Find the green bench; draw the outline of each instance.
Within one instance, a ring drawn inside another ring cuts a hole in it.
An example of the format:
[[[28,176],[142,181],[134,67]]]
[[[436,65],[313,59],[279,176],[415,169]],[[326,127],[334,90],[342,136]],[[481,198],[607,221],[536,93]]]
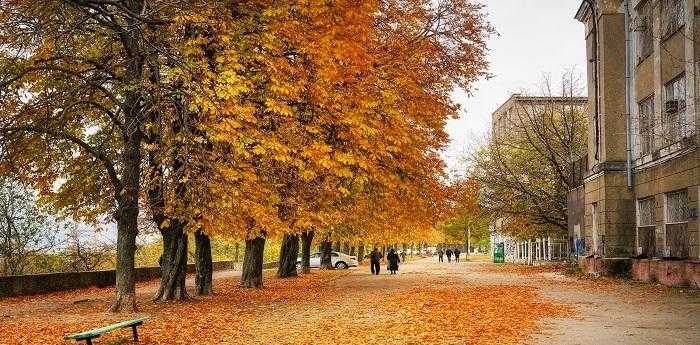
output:
[[[132,328],[133,336],[135,342],[138,342],[138,338],[137,327],[143,324],[144,321],[148,320],[148,317],[144,317],[142,318],[124,321],[103,327],[97,328],[87,331],[67,336],[64,337],[64,340],[86,341],[86,345],[92,345],[92,339],[99,337],[103,334],[115,330],[130,327]]]

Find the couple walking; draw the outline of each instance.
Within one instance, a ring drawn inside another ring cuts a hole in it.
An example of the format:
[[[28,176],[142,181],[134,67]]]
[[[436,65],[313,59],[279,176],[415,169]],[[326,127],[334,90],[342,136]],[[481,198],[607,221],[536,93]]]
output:
[[[379,275],[380,271],[380,263],[383,258],[383,254],[375,247],[370,255],[371,269],[371,273],[374,275]],[[400,261],[401,261],[399,256],[392,247],[387,255],[388,269],[393,276],[398,270]]]
[[[445,251],[444,252],[443,252],[442,248],[438,249],[438,256],[439,262],[444,262],[443,258],[443,254],[447,256],[448,262],[452,262],[452,257],[454,254],[455,262],[459,262],[460,260],[461,251],[457,248],[453,250],[449,248]]]

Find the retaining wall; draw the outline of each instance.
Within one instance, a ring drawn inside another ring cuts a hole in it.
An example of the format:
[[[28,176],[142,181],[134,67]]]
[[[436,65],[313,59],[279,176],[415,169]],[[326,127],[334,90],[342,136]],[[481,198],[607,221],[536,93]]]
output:
[[[114,286],[116,283],[116,277],[115,270],[106,270],[102,271],[76,272],[68,272],[37,274],[17,276],[8,276],[0,277],[0,297],[5,297],[38,294],[92,287],[103,287]],[[136,269],[136,282],[152,280],[160,277],[160,267],[140,267]],[[212,263],[214,271],[221,270],[234,269],[235,263],[232,261],[220,261]],[[188,264],[187,273],[193,273],[196,271],[194,264]],[[275,262],[265,264],[265,268],[271,268],[276,266]]]

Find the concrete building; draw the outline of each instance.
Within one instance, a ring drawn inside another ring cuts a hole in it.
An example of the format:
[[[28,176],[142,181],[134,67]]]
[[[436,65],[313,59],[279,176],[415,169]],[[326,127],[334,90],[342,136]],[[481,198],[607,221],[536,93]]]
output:
[[[587,105],[588,97],[548,97],[526,96],[521,94],[515,93],[492,113],[492,138],[497,139],[505,135],[512,134],[514,128],[523,125],[519,122],[522,121],[521,116],[523,116],[535,113],[540,109],[546,106],[552,107],[571,106],[583,108]]]
[[[700,196],[700,151],[698,147],[700,104],[699,62],[700,58],[700,24],[698,17],[700,0],[584,0],[575,17],[585,25],[588,65],[588,78],[590,125],[587,154],[572,163],[580,168],[573,178],[581,184],[569,194],[569,237],[584,269],[593,273],[631,272],[634,277],[643,280],[656,280],[669,285],[700,285],[700,223],[698,219],[698,200]]]

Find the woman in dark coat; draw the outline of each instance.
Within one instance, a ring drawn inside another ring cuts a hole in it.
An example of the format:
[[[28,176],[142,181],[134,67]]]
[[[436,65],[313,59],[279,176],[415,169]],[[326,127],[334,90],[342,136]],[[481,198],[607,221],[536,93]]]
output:
[[[389,263],[388,268],[391,274],[396,274],[397,270],[398,271],[400,259],[398,254],[397,254],[393,248],[392,248],[387,255],[387,259]]]

